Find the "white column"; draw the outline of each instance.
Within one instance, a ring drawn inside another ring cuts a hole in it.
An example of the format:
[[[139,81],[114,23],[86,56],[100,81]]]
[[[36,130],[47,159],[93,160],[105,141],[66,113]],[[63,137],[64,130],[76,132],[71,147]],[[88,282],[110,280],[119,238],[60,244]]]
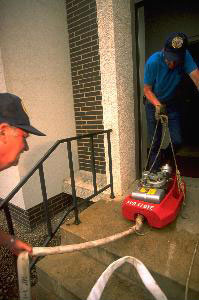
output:
[[[107,129],[113,128],[112,139],[113,177],[114,177],[114,190],[116,194],[122,194],[127,190],[130,185],[136,178],[136,167],[135,156],[136,149],[134,105],[135,105],[134,85],[133,72],[133,61],[132,54],[135,50],[135,44],[132,50],[132,41],[135,42],[134,29],[132,34],[131,20],[130,0],[97,0],[98,31],[99,37],[100,62],[102,94],[103,116],[104,128]],[[108,159],[106,159],[107,163],[108,166]]]

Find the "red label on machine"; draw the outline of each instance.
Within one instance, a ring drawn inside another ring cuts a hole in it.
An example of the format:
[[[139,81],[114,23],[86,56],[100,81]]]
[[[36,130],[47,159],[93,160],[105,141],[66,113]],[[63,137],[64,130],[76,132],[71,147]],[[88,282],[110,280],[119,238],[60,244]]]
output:
[[[153,210],[154,206],[155,207],[154,205],[146,204],[143,202],[138,201],[134,201],[128,200],[126,204],[133,205],[131,206],[136,206],[141,208],[149,210]]]
[[[179,210],[184,198],[184,194],[183,191],[178,191],[177,181],[175,177],[170,187],[169,188],[167,193],[163,199],[159,204],[152,203],[141,200],[134,199],[132,195],[127,196],[124,200],[122,204],[122,213],[125,218],[129,220],[135,220],[137,215],[139,214],[143,215],[151,227],[160,228],[164,227],[176,219]],[[185,189],[185,182],[184,185],[184,191]]]

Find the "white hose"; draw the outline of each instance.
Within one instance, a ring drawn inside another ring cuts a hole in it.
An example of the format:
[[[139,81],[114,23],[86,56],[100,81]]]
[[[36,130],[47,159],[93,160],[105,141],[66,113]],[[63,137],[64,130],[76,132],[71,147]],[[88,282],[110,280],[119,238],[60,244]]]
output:
[[[19,288],[20,300],[31,300],[31,296],[30,279],[29,260],[29,255],[27,251],[23,251],[23,252],[19,254],[17,261],[18,277]]]
[[[167,300],[167,298],[155,281],[148,270],[144,265],[142,262],[135,258],[130,256],[125,256],[115,261],[108,266],[108,267],[102,274],[92,289],[87,299],[88,300],[99,300],[104,289],[110,277],[117,268],[118,268],[126,262],[130,263],[131,264],[135,267],[141,278],[145,286],[148,290],[154,297],[155,299],[160,300]]]
[[[132,227],[124,232],[120,233],[104,238],[93,241],[78,244],[70,245],[64,245],[53,247],[33,247],[32,256],[42,256],[56,254],[61,254],[66,253],[83,250],[83,249],[87,249],[99,246],[112,242],[130,234],[136,231],[139,231],[143,223],[143,216],[139,215],[136,219],[136,224]],[[24,251],[24,252],[20,253],[18,257],[17,265],[18,269],[18,276],[19,288],[20,300],[31,300],[30,276],[29,265],[29,260],[28,253]],[[147,281],[153,282],[152,290],[160,290],[150,274],[144,265],[140,262],[134,258],[134,262],[136,261],[140,263],[135,264],[133,265],[139,266],[139,270],[143,271],[138,274],[143,274],[139,276],[144,276],[143,282],[148,289]],[[127,257],[130,263],[132,263],[132,258]],[[157,298],[160,300],[166,300],[166,298]],[[123,260],[127,258],[125,257]]]
[[[52,247],[33,247],[32,255],[35,256],[40,256],[56,254],[60,254],[73,252],[82,250],[96,247],[112,242],[128,235],[134,232],[139,230],[142,224],[143,217],[141,216],[140,215],[138,219],[137,217],[136,225],[125,231],[108,237],[96,240],[78,244],[68,245],[63,245]]]

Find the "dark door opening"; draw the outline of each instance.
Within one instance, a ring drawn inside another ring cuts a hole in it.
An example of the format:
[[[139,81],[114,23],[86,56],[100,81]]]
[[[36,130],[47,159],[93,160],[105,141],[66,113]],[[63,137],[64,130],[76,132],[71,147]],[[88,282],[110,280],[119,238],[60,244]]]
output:
[[[199,125],[198,127],[199,111],[199,95],[198,91],[196,87],[188,75],[185,75],[183,79],[182,84],[180,88],[180,95],[182,103],[182,125],[183,145],[177,155],[177,159],[179,168],[184,176],[193,177],[199,177],[199,142],[198,133]],[[189,50],[198,67],[199,65],[199,40],[196,41],[189,44]]]
[[[199,140],[197,136],[199,112],[199,95],[198,91],[196,87],[188,75],[185,75],[182,84],[181,92],[182,104],[182,128],[184,144],[188,146],[194,146],[198,148],[199,151]],[[193,43],[191,43],[189,47],[189,50],[197,65],[198,65],[199,59],[199,41]]]
[[[189,38],[190,44],[189,49],[197,65],[199,66],[199,34],[197,24],[198,24],[199,10],[199,2],[192,0],[184,0],[180,1],[180,7],[178,0],[172,0],[172,10],[170,6],[162,5],[161,1],[152,0],[150,1],[144,1],[145,19],[145,55],[146,59],[153,53],[163,48],[165,38],[170,33],[176,31],[181,31],[186,33]],[[177,154],[177,163],[182,175],[189,177],[199,177],[199,140],[198,136],[199,104],[199,94],[194,84],[188,75],[185,75],[180,88],[181,94],[180,102],[181,100],[182,120],[183,146]]]

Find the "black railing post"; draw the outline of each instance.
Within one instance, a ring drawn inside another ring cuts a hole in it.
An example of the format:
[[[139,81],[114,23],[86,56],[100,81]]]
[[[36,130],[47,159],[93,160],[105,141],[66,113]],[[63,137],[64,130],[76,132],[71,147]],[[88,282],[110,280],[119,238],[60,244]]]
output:
[[[52,229],[51,222],[48,209],[47,196],[45,181],[43,168],[43,164],[42,163],[39,167],[39,172],[41,188],[42,192],[43,200],[44,209],[47,225],[48,233],[51,238],[52,235]]]
[[[6,218],[8,228],[9,234],[14,235],[14,229],[12,219],[10,212],[9,206],[6,204],[3,209],[4,209],[4,211]]]
[[[91,154],[91,167],[93,179],[93,184],[94,194],[98,193],[97,192],[96,174],[95,162],[94,147],[93,136],[90,136],[90,140]]]
[[[74,174],[73,163],[72,154],[71,145],[71,141],[67,141],[68,158],[69,162],[70,175],[71,179],[71,184],[72,192],[73,202],[75,218],[75,222],[73,222],[77,225],[80,224],[80,220],[78,214],[77,199],[76,194],[75,181]]]
[[[112,162],[111,147],[110,132],[109,130],[107,133],[107,136],[108,148],[109,164],[109,169],[110,179],[110,183],[111,193],[110,198],[113,199],[115,198],[113,188],[113,179],[112,166]]]

